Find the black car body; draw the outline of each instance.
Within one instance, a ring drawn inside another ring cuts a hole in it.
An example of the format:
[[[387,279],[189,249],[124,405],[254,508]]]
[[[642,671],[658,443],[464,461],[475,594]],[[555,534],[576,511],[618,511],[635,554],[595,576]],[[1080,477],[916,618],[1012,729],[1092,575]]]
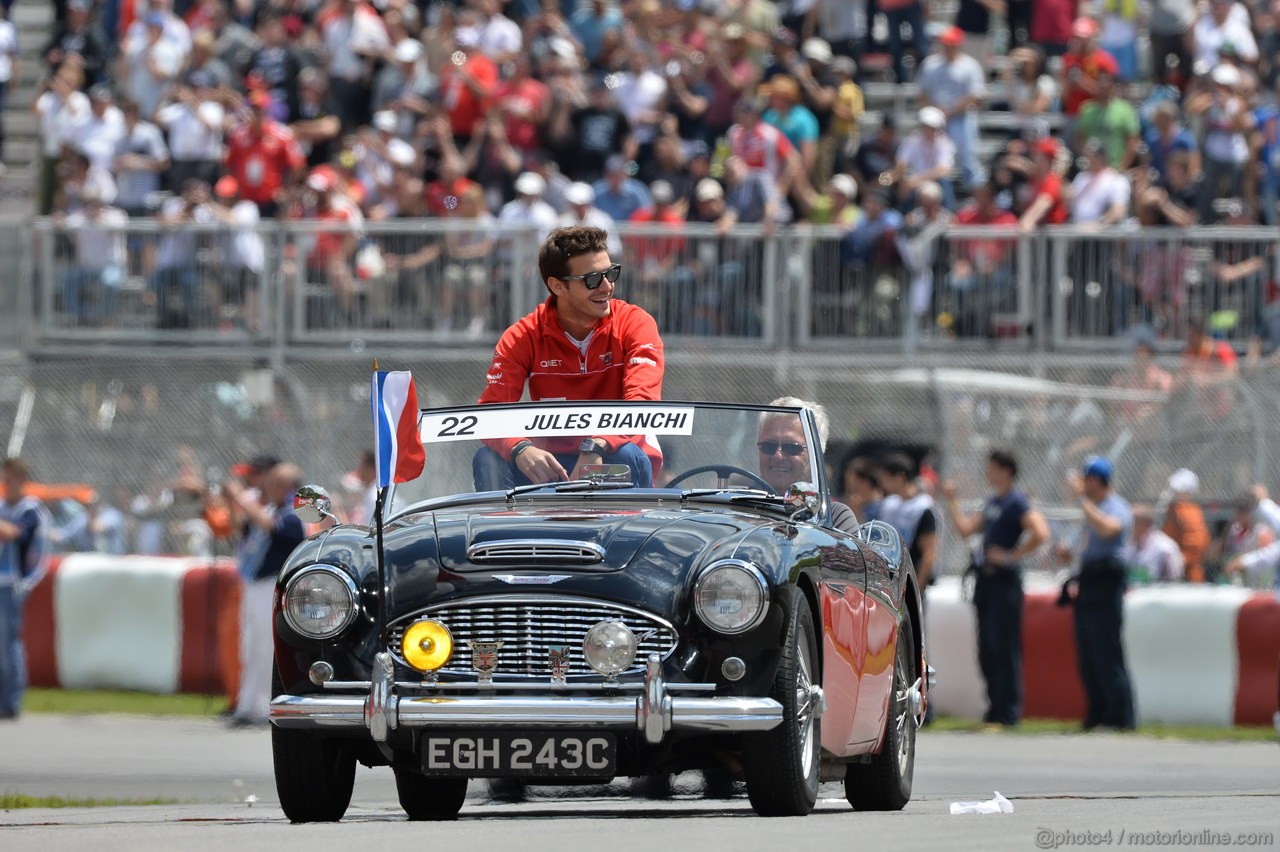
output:
[[[901,808],[910,797],[915,735],[927,692],[920,600],[914,569],[894,529],[876,521],[853,530],[835,530],[823,470],[819,426],[809,409],[664,402],[523,404],[424,411],[428,498],[387,515],[380,539],[375,529],[346,524],[315,535],[294,552],[279,579],[275,619],[276,683],[271,709],[278,789],[286,812],[295,821],[339,819],[348,805],[355,762],[393,767],[404,807],[412,819],[452,818],[462,805],[468,778],[503,777],[551,783],[720,768],[744,775],[753,806],[764,815],[804,814],[813,807],[819,780],[843,777],[851,804],[864,809]],[[553,426],[517,435],[554,445],[584,420],[529,417],[566,412],[598,423],[621,412],[641,424],[664,423],[654,412],[685,412],[695,425],[635,438],[653,444],[661,467],[653,488],[632,487],[625,467],[592,466],[578,480],[471,492],[470,463],[496,435],[527,422]],[[765,482],[763,447],[804,476],[787,488]],[[755,438],[766,422],[794,428],[798,458]],[[324,494],[304,488],[299,504],[324,509]],[[459,440],[457,424],[479,419],[471,440]]]

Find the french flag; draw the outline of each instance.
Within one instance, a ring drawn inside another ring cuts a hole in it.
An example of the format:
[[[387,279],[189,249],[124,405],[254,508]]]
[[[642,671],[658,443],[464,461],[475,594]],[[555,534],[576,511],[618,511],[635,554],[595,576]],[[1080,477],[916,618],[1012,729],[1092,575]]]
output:
[[[381,488],[415,479],[422,473],[425,462],[425,452],[418,429],[419,408],[412,374],[407,371],[374,371],[371,396],[377,466],[377,486]]]

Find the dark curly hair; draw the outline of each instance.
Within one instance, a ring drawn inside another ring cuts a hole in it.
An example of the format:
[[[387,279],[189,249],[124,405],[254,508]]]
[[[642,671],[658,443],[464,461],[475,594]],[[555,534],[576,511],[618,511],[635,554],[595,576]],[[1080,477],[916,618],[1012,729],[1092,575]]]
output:
[[[550,292],[548,281],[551,277],[562,277],[569,274],[568,265],[570,259],[577,256],[606,250],[606,231],[592,226],[572,226],[556,229],[551,232],[540,249],[538,263],[540,276]]]

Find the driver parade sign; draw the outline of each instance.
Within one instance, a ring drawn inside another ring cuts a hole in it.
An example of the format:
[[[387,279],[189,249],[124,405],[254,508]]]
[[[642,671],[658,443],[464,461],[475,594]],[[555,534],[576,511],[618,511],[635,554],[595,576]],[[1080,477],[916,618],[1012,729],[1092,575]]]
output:
[[[453,412],[423,412],[420,423],[420,435],[425,444],[451,441],[618,434],[691,435],[695,411],[692,406],[642,406],[618,404],[614,405],[571,405],[522,408],[480,408]]]

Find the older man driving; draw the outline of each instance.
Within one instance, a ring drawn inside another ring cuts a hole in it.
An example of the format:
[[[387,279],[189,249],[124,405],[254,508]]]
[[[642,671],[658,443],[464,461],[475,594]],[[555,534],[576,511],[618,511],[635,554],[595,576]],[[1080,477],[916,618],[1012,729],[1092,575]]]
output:
[[[761,416],[758,432],[759,470],[762,479],[778,494],[785,494],[794,483],[812,480],[811,459],[802,422],[799,417],[791,414],[767,412]],[[819,404],[792,397],[782,397],[772,401],[769,405],[786,407],[807,408],[813,412],[821,448],[825,450],[829,429],[829,417],[825,408]],[[832,501],[830,526],[848,533],[856,532],[860,523],[853,512],[846,504]]]

